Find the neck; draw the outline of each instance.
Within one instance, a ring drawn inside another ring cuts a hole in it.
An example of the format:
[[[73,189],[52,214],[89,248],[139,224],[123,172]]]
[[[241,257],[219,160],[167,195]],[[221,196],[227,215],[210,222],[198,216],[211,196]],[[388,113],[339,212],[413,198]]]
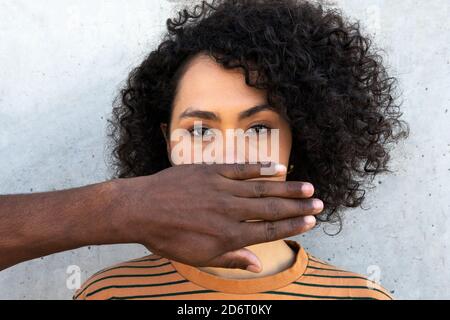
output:
[[[262,264],[262,271],[259,273],[255,273],[240,269],[235,269],[211,267],[199,267],[201,270],[224,278],[241,279],[257,278],[272,275],[280,272],[292,266],[295,261],[296,257],[295,253],[284,240],[278,240],[276,241],[263,243],[245,247],[250,250],[258,257]]]

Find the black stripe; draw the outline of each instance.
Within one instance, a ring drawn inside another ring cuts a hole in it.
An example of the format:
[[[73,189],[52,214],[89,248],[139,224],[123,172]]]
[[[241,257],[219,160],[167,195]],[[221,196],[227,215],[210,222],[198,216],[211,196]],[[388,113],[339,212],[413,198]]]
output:
[[[355,297],[335,296],[322,296],[303,294],[289,292],[275,291],[267,291],[262,293],[281,295],[297,296],[304,297],[322,299],[332,299],[361,300],[368,300],[366,299],[372,300],[376,300],[375,298],[371,297]]]
[[[323,296],[303,294],[295,293],[291,292],[275,291],[266,291],[261,293],[263,294],[286,295],[293,296],[313,298],[320,299],[324,299],[357,300],[377,300],[376,298],[370,297],[361,297],[339,296]],[[112,297],[107,300],[118,300],[133,299],[154,298],[168,296],[172,296],[190,294],[213,293],[222,293],[217,291],[209,290],[200,290],[198,291],[180,292],[163,294],[149,295],[125,296],[119,297]],[[255,293],[258,294],[260,293]]]
[[[266,291],[261,294],[267,294],[284,295],[304,297],[320,299],[336,299],[357,300],[378,300],[372,297],[358,297],[336,296],[322,296],[302,294],[289,292],[275,291]],[[222,293],[217,291],[209,290],[198,290],[200,291],[180,292],[163,294],[151,295],[126,296],[118,297],[112,297],[107,300],[116,300],[135,299],[154,298],[168,296],[172,296],[190,294],[213,293]],[[255,293],[258,294],[260,293]]]
[[[377,284],[373,281],[372,281],[365,277],[357,276],[338,276],[324,275],[320,275],[304,274],[304,276],[326,277],[329,278],[352,278],[365,280],[370,282],[373,284]],[[324,268],[314,267],[309,264],[309,261],[312,261],[321,264],[326,265],[330,265],[316,260],[309,256],[309,259],[308,263],[307,268],[322,270],[335,271],[351,273],[354,273],[348,271],[336,269],[330,269]],[[391,299],[393,299],[392,297],[384,292],[374,288],[373,290],[379,291],[380,292]]]
[[[117,289],[138,288],[151,287],[164,286],[176,284],[180,284],[190,282],[187,280],[178,280],[180,281],[167,282],[163,283],[149,284],[140,284],[120,285],[114,285],[103,287],[87,294],[86,293],[86,297],[88,297],[105,290],[110,289]]]
[[[172,296],[189,294],[193,294],[212,293],[217,293],[217,291],[209,290],[200,290],[196,291],[182,292],[169,293],[165,294],[147,295],[130,296],[112,297],[107,300],[117,300],[134,299],[153,298],[168,296]]]
[[[303,274],[303,276],[319,277],[330,278],[341,278],[346,279],[350,278],[359,279],[367,280],[369,279],[359,276],[339,276],[327,275],[309,274]]]
[[[297,282],[293,282],[294,284],[308,286],[315,287],[334,288],[341,288],[356,289],[360,289],[373,290],[378,292],[382,294],[391,299],[393,299],[391,297],[384,292],[376,288],[370,288],[366,286],[350,286],[342,285],[344,286],[338,285],[332,285],[316,284],[299,282],[295,281]]]
[[[308,268],[320,270],[335,271],[340,272],[351,273],[353,273],[345,270],[336,269],[324,268],[316,267],[309,265],[308,264]]]
[[[138,262],[155,261],[158,261],[164,258],[160,256],[159,258],[145,258],[128,261],[131,263]]]
[[[102,270],[103,271],[98,272],[92,276],[96,276],[99,275],[108,271],[119,269],[126,269],[130,268],[139,269],[148,269],[160,267],[172,264],[169,262],[167,262],[162,264],[149,266],[146,265],[142,266],[133,266],[123,265]]]
[[[372,283],[378,285],[378,284],[364,277],[358,276],[338,276],[326,275],[308,274],[303,274],[303,276],[317,277],[328,278],[335,278],[340,279],[338,278],[347,279],[360,279],[371,282]],[[390,297],[391,299],[393,298],[391,297]]]
[[[314,257],[310,256],[309,257],[307,267],[314,269],[322,270],[337,271],[342,272],[346,272],[350,273],[350,272],[345,270],[339,269],[332,265],[316,260]],[[310,261],[311,263],[311,261],[316,263],[324,265],[330,267],[335,267],[333,268],[323,268],[311,266]]]
[[[310,260],[317,263],[324,265],[331,266],[329,263],[322,262],[317,260],[314,258],[310,257],[309,261]]]
[[[140,260],[131,260],[124,263],[136,263],[143,262],[158,261],[162,259],[162,257],[154,259],[151,258],[148,258]],[[107,268],[103,269],[93,274],[92,276],[95,276],[100,274],[109,270],[111,270],[115,268],[120,268],[120,266],[116,267],[110,268]]]
[[[137,277],[151,277],[165,275],[177,273],[177,272],[175,269],[174,271],[164,272],[166,273],[150,274],[134,274],[128,275],[130,274],[122,275],[114,275],[101,278],[96,280],[92,282],[81,291],[75,298],[76,299],[85,291],[91,286],[95,283],[108,279],[117,278]]]

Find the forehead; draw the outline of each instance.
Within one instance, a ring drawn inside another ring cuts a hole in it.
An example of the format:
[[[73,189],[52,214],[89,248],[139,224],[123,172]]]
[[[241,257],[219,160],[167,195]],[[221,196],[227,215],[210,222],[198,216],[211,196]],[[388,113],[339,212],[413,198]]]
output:
[[[185,72],[179,81],[177,93],[174,102],[174,106],[173,115],[178,114],[190,107],[202,110],[214,111],[218,112],[226,110],[231,111],[238,109],[246,108],[266,101],[266,95],[265,91],[248,86],[245,82],[245,77],[242,69],[226,69],[207,55],[202,54],[194,57],[188,64]]]

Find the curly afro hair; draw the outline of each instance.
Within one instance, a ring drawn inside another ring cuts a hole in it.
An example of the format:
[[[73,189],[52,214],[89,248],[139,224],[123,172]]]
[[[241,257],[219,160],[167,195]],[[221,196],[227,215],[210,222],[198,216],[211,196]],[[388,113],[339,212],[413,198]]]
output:
[[[324,201],[324,211],[317,217],[319,222],[341,222],[340,212],[346,207],[356,207],[362,204],[369,178],[388,170],[389,145],[409,135],[409,125],[401,119],[400,104],[395,101],[396,79],[388,75],[381,56],[372,46],[371,38],[361,34],[360,22],[350,23],[338,9],[326,8],[319,3],[300,0],[220,0],[209,2],[205,1],[179,11],[176,18],[167,20],[167,31],[157,49],[151,52],[139,66],[132,70],[124,87],[114,102],[113,113],[108,125],[112,149],[112,158],[116,177],[123,178],[153,174],[170,166],[164,138],[159,123],[168,123],[178,82],[190,58],[199,53],[205,53],[226,68],[239,68],[244,72],[246,85],[266,90],[269,104],[276,107],[289,121],[293,137],[290,164],[294,164],[294,170],[287,175],[288,180],[309,181],[315,186],[315,196]]]

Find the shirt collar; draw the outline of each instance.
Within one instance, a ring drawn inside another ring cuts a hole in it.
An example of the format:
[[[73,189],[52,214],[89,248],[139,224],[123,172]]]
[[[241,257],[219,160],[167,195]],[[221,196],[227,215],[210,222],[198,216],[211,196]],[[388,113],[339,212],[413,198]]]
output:
[[[256,293],[281,288],[286,286],[293,282],[302,276],[305,271],[308,264],[308,256],[305,250],[298,242],[291,240],[284,240],[296,253],[296,258],[293,265],[287,269],[273,275],[249,279],[232,279],[220,277],[206,272],[192,266],[179,262],[171,260],[170,261],[179,274],[188,280],[204,288],[225,293],[246,294]]]

